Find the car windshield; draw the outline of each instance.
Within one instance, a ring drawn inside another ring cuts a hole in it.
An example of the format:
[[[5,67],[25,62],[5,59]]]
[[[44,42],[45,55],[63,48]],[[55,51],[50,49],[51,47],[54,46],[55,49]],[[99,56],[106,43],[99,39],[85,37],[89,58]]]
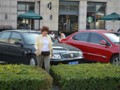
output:
[[[38,37],[40,33],[23,33],[23,34],[26,44],[33,45],[35,44],[35,41],[37,37]],[[52,39],[51,37],[52,42],[54,43],[58,43],[58,40],[56,39]]]
[[[119,43],[119,37],[113,33],[105,33],[104,35],[114,43]]]

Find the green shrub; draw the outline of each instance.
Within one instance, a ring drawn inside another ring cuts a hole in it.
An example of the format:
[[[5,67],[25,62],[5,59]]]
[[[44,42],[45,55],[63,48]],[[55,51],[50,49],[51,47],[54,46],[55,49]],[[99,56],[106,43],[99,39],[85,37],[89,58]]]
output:
[[[59,85],[62,90],[120,90],[120,68],[119,66],[115,66],[108,64],[101,64],[97,63],[99,64],[88,64],[72,65],[64,65],[52,66],[51,69],[51,74],[54,78],[54,79]]]
[[[31,66],[19,65],[0,65],[0,90],[51,90],[52,84],[52,79],[50,75],[45,72],[45,71],[38,67]]]

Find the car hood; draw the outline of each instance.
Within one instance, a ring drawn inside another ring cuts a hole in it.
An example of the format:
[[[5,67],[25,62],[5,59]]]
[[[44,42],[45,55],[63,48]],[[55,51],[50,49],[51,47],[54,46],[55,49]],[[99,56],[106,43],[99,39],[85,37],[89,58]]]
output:
[[[60,53],[72,51],[78,51],[76,52],[80,51],[78,52],[82,51],[77,48],[66,44],[56,43],[58,44],[53,44],[53,53]],[[29,45],[28,47],[28,45],[25,47],[30,48],[31,48],[33,53],[35,52],[35,50],[34,45]]]
[[[82,51],[77,48],[66,44],[57,43],[59,44],[53,44],[53,52],[64,52],[69,51],[67,52],[72,51],[78,51],[76,52],[80,51]]]

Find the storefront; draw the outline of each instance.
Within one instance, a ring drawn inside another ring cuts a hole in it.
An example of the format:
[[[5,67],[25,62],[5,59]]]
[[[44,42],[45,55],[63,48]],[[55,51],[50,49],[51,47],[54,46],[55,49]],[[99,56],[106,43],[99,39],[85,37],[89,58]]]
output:
[[[116,0],[89,0],[74,0],[75,3],[73,3],[73,0],[60,0],[60,4],[59,4],[64,10],[63,6],[64,5],[65,8],[65,3],[67,3],[66,7],[68,6],[69,8],[69,3],[72,3],[70,4],[77,6],[75,7],[79,9],[77,10],[73,10],[76,11],[76,17],[72,17],[71,21],[69,18],[68,20],[62,19],[65,21],[63,22],[67,21],[68,22],[68,26],[72,26],[68,28],[70,29],[69,30],[63,29],[62,29],[65,33],[65,31],[69,32],[80,31],[78,30],[94,29],[104,29],[117,31],[118,30],[120,26],[119,23],[120,21],[114,21],[116,22],[110,21],[106,21],[100,20],[101,17],[108,14],[115,12],[119,14],[120,14],[120,2]],[[77,21],[77,26],[75,27],[79,28],[75,30],[71,27],[73,27],[71,22],[72,22],[72,19],[76,19],[75,22]],[[59,19],[59,24],[61,25],[60,20],[62,20],[61,18],[65,18],[67,19],[68,17],[68,16],[66,18],[65,16],[65,13],[63,17],[61,16],[61,9],[60,7],[59,14],[60,14]],[[69,16],[72,13],[72,9],[70,9],[68,14]],[[64,26],[64,29],[66,24],[65,22],[62,26]],[[61,27],[59,27],[59,30],[61,30]],[[62,7],[61,4],[63,4]]]
[[[86,29],[105,29],[105,22],[102,20],[100,20],[101,17],[105,15],[106,11],[106,3],[104,2],[88,2],[87,5],[87,16],[86,25]]]
[[[17,13],[18,15],[24,13],[28,12],[29,11],[35,11],[35,3],[33,2],[22,2],[18,1],[17,4]],[[17,28],[20,29],[30,29],[30,25],[29,27],[30,23],[30,20],[27,19],[17,18]],[[34,29],[34,22],[32,19],[31,23],[32,27],[31,25],[32,29]]]
[[[72,33],[76,31],[78,31],[78,21],[79,7],[79,2],[65,2],[63,1],[59,3],[59,28],[58,26],[59,31],[66,33]]]
[[[79,6],[84,2],[80,1],[75,1],[77,2],[73,1],[75,2],[68,0],[60,0],[59,5],[59,25],[58,30],[61,32],[68,33],[72,33],[77,31],[85,26],[84,29],[105,29],[105,22],[102,20],[99,19],[106,14],[106,2],[93,2],[93,1],[91,2],[89,1],[83,4],[87,4],[83,6],[85,7]],[[83,26],[79,24],[84,24]],[[84,10],[85,9],[87,10]],[[85,22],[87,23],[84,23]]]

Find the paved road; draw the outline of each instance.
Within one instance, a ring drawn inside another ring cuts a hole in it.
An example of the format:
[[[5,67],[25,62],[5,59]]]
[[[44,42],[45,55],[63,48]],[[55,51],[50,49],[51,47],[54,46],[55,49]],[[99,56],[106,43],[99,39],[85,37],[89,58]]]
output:
[[[58,86],[53,85],[53,89],[51,90],[60,90]]]

